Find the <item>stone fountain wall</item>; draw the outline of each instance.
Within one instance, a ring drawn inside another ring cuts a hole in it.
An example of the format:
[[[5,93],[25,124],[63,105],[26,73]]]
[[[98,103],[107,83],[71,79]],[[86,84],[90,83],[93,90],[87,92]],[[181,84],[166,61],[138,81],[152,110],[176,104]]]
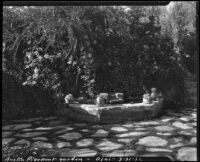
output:
[[[122,122],[130,120],[137,121],[135,120],[140,120],[149,119],[154,117],[158,115],[161,111],[163,107],[163,101],[154,101],[153,103],[149,104],[140,103],[132,104],[125,104],[111,105],[107,105],[103,107],[99,107],[95,105],[83,104],[71,104],[63,106],[60,113],[65,118],[70,118],[79,121],[88,122],[109,123],[118,122]]]

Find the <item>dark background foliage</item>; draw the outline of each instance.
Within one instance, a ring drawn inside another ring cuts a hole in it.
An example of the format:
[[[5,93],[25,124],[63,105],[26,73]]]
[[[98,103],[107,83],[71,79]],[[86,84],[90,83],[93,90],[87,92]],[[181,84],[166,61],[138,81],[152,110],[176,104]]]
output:
[[[191,73],[196,73],[194,66],[196,57],[196,30],[190,27],[195,27],[195,20],[194,13],[187,13],[196,7],[194,3],[187,3],[187,7],[178,2],[173,7],[177,9],[173,10],[169,13],[161,7],[135,7],[129,6],[128,12],[121,7],[84,6],[78,7],[71,6],[27,7],[3,7],[3,57],[2,61],[3,69],[3,116],[7,117],[10,112],[13,111],[20,115],[39,111],[45,114],[52,113],[55,108],[53,96],[60,94],[65,95],[71,93],[76,97],[83,96],[94,98],[98,93],[103,92],[111,93],[120,92],[124,93],[126,101],[140,101],[144,93],[152,87],[156,87],[163,92],[166,98],[170,98],[175,101],[181,102],[184,96],[182,96],[184,71],[185,68],[189,69]],[[180,18],[186,13],[194,17]],[[180,22],[186,29],[181,30]],[[179,13],[179,17],[173,13]],[[162,16],[167,13],[168,17]]]

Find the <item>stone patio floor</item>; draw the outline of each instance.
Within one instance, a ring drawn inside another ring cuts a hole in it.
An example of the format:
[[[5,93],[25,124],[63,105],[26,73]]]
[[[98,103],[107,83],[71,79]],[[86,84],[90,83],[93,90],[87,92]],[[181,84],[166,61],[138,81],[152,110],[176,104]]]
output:
[[[171,110],[166,110],[161,117],[152,120],[136,122],[133,121],[124,123],[109,124],[97,125],[98,124],[76,123],[67,121],[63,121],[56,116],[41,118],[35,118],[24,120],[15,120],[5,123],[3,120],[2,133],[2,154],[3,158],[17,156],[33,155],[37,157],[72,157],[76,156],[87,157],[101,155],[104,157],[116,156],[153,156],[157,157],[162,156],[166,156],[174,160],[197,161],[197,122],[196,109],[191,109],[187,108],[180,112],[174,112]]]

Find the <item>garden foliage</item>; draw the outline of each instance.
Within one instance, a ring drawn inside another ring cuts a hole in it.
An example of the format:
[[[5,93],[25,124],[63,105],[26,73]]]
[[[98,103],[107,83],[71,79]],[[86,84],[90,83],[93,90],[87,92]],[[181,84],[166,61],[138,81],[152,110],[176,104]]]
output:
[[[2,62],[4,72],[15,77],[21,85],[30,85],[46,91],[52,95],[58,94],[65,95],[71,93],[76,97],[81,96],[85,96],[93,98],[100,92],[113,93],[120,92],[124,93],[125,100],[141,98],[145,91],[152,87],[156,87],[165,93],[169,88],[175,89],[177,99],[181,99],[180,94],[182,87],[183,76],[182,71],[183,64],[179,64],[179,57],[175,51],[173,38],[167,32],[163,32],[163,27],[153,14],[149,14],[145,7],[130,7],[130,10],[125,12],[123,8],[118,7],[72,6],[40,7],[3,7],[3,57]],[[6,80],[3,84],[7,84]],[[6,102],[4,107],[7,107]]]

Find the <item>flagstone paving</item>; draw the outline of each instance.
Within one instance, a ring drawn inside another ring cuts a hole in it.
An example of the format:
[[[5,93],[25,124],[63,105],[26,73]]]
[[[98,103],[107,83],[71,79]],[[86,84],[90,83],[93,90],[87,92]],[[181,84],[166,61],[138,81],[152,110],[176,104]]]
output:
[[[125,123],[103,124],[97,124],[77,123],[70,121],[63,121],[56,116],[52,116],[44,118],[35,118],[19,120],[13,120],[6,123],[3,120],[2,134],[3,158],[16,155],[14,150],[26,150],[17,152],[22,156],[28,152],[34,155],[43,157],[47,156],[74,157],[74,156],[85,157],[100,155],[107,157],[114,156],[141,156],[158,157],[162,155],[167,156],[171,159],[185,161],[192,160],[197,160],[197,132],[196,113],[194,109],[188,109],[181,112],[173,112],[172,110],[168,110],[160,117],[153,119],[155,120],[136,121],[138,122],[130,121]]]

